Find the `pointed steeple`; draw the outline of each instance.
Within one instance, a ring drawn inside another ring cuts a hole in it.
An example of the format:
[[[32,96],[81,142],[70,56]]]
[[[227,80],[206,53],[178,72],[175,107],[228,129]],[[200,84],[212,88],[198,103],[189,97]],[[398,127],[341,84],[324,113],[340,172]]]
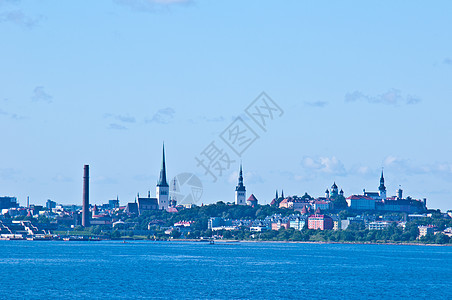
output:
[[[384,184],[384,180],[383,169],[382,169],[380,181],[379,191],[382,192],[386,191],[386,188]]]
[[[239,185],[243,185],[243,175],[242,168],[242,164],[240,164],[239,179]]]
[[[285,199],[284,198],[284,193],[282,189],[281,194],[281,198]]]
[[[239,176],[238,181],[238,185],[236,187],[236,191],[245,191],[245,187],[243,183],[243,179],[242,164],[240,164]]]
[[[166,171],[165,158],[165,154],[164,143],[163,145],[163,154],[162,163],[161,167],[159,180],[157,186],[164,187],[162,186],[167,187],[169,186],[166,179]]]
[[[276,194],[275,199],[278,199],[278,191],[276,189]]]

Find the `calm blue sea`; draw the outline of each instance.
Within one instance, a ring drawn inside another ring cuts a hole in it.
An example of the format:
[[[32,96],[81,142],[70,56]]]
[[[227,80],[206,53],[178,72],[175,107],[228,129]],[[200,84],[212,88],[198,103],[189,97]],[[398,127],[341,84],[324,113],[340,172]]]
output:
[[[300,244],[276,243],[218,243],[214,245],[197,242],[133,242],[125,243],[113,241],[91,242],[78,242],[0,241],[0,299],[86,298],[97,299],[141,298],[204,299],[288,299],[311,298],[316,299],[411,298],[452,299],[452,247],[383,245]]]

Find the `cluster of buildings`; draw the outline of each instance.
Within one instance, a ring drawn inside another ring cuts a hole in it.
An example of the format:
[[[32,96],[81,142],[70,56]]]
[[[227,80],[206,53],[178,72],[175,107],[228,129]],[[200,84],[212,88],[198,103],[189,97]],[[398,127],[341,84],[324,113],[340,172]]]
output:
[[[243,229],[253,232],[262,232],[272,230],[288,229],[292,228],[301,231],[309,229],[318,230],[345,230],[351,225],[357,225],[361,228],[371,230],[383,230],[393,224],[400,227],[405,228],[407,221],[418,219],[431,217],[431,214],[415,214],[407,215],[406,220],[400,220],[395,217],[390,215],[381,217],[376,215],[365,215],[353,217],[348,217],[343,219],[338,215],[334,214],[329,216],[318,212],[314,214],[294,214],[284,217],[279,214],[275,214],[264,219],[249,220],[245,219],[241,220],[236,220],[226,219],[219,217],[214,217],[209,219],[208,228],[214,232],[235,231]],[[442,233],[452,238],[452,228],[447,228],[441,232],[437,227],[432,225],[418,226],[419,230],[419,238],[428,234],[435,234]],[[447,218],[451,218],[452,212],[451,215],[443,215]]]
[[[374,216],[379,213],[392,212],[404,213],[409,216],[424,216],[427,210],[426,199],[420,200],[409,197],[403,198],[403,193],[400,188],[395,196],[387,196],[383,173],[382,170],[378,192],[371,192],[364,190],[362,195],[352,195],[346,198],[343,191],[334,182],[331,188],[326,190],[323,197],[314,198],[305,193],[303,197],[293,196],[285,197],[283,191],[279,197],[277,192],[270,205],[282,208],[293,210],[294,214],[288,217],[273,215],[261,220],[228,220],[221,218],[210,218],[208,226],[212,231],[227,230],[237,230],[241,228],[247,228],[251,231],[256,232],[270,230],[278,230],[282,228],[331,230],[346,229],[350,224],[357,223],[362,225],[371,230],[381,230],[392,224],[395,220],[379,220]],[[115,229],[115,226],[124,228],[125,224],[121,219],[122,215],[137,216],[149,211],[164,210],[172,213],[188,207],[177,204],[176,200],[171,198],[166,173],[165,149],[163,145],[162,161],[159,178],[156,187],[156,195],[152,198],[150,190],[145,198],[138,194],[134,202],[129,202],[124,206],[120,206],[119,199],[109,200],[107,204],[90,206],[89,199],[89,165],[84,165],[83,188],[83,200],[81,206],[73,205],[59,205],[52,200],[48,200],[45,207],[37,205],[30,205],[27,198],[27,207],[20,207],[15,197],[0,197],[0,220],[2,224],[0,233],[3,238],[16,234],[37,236],[48,233],[56,228],[81,226],[86,227],[94,225],[108,225]],[[235,196],[232,205],[258,207],[258,199],[252,194],[247,198],[243,175],[242,165],[240,164],[238,183],[235,189]],[[51,220],[50,224],[43,224],[42,228],[34,228],[23,221],[12,221],[1,218],[5,215],[12,217],[21,216],[36,217],[43,216]],[[357,212],[368,212],[371,216],[342,219],[333,212],[344,209]],[[167,231],[176,230],[180,232],[189,232],[195,220],[172,225]],[[421,234],[428,233],[436,229],[428,226],[420,228]],[[163,225],[159,223],[148,226]]]
[[[403,193],[402,189],[397,189],[397,195],[388,197],[386,193],[386,188],[384,182],[383,171],[380,179],[379,192],[370,192],[363,190],[363,195],[352,195],[346,198],[342,189],[338,192],[338,186],[334,182],[330,190],[326,189],[324,197],[312,198],[306,194],[302,197],[293,196],[281,199],[277,197],[271,202],[271,205],[277,205],[281,208],[293,209],[300,212],[304,210],[310,211],[314,211],[319,208],[323,211],[327,211],[336,209],[345,209],[357,211],[397,212],[410,213],[421,213],[427,210],[427,202],[425,198],[421,200],[409,197],[403,198]]]

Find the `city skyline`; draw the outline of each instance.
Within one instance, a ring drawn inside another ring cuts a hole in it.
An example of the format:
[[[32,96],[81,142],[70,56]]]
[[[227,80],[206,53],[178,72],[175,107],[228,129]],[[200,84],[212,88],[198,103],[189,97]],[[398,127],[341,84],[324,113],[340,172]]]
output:
[[[105,1],[82,5],[72,0],[59,5],[49,1],[0,1],[0,33],[4,39],[0,97],[0,123],[3,129],[0,174],[0,195],[16,196],[23,206],[29,195],[31,203],[44,204],[47,199],[66,204],[77,204],[82,202],[82,165],[90,165],[90,203],[104,203],[118,195],[122,204],[132,201],[138,192],[144,194],[157,183],[161,161],[161,143],[165,140],[168,180],[184,172],[194,173],[203,183],[203,195],[199,203],[232,202],[241,160],[248,194],[254,194],[262,204],[270,202],[277,189],[288,195],[319,195],[334,182],[344,189],[345,195],[361,194],[363,189],[377,191],[382,166],[384,170],[388,196],[395,194],[400,185],[405,195],[420,199],[427,198],[429,208],[451,209],[452,167],[450,135],[452,128],[448,112],[452,110],[450,79],[452,75],[452,41],[449,30],[452,22],[447,13],[452,5],[446,1],[427,7],[420,2],[404,3],[310,3],[288,2],[283,6],[274,1],[213,3],[205,1]],[[195,158],[212,142],[228,152],[233,162],[215,182],[199,166]],[[221,138],[223,133],[239,117],[252,127],[258,138],[238,156]],[[263,131],[246,112],[247,107],[264,91],[283,111]]]

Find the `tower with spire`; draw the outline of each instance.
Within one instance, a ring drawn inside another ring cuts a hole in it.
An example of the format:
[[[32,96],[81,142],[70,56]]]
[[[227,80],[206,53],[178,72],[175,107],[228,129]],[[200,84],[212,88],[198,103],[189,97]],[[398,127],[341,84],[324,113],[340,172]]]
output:
[[[158,205],[159,209],[167,209],[169,205],[169,186],[167,182],[166,175],[165,153],[164,144],[163,145],[163,154],[162,163],[161,167],[159,180],[156,187],[156,196],[158,201]]]
[[[384,182],[383,169],[382,171],[380,180],[379,191],[380,197],[382,200],[386,199],[386,188],[384,184]]]
[[[240,168],[238,181],[238,185],[236,186],[235,195],[235,204],[238,205],[246,205],[246,189],[243,183],[243,179],[242,164],[240,164]]]
[[[330,197],[335,199],[336,197],[337,199],[338,193],[338,187],[335,182],[334,182],[331,188]]]

